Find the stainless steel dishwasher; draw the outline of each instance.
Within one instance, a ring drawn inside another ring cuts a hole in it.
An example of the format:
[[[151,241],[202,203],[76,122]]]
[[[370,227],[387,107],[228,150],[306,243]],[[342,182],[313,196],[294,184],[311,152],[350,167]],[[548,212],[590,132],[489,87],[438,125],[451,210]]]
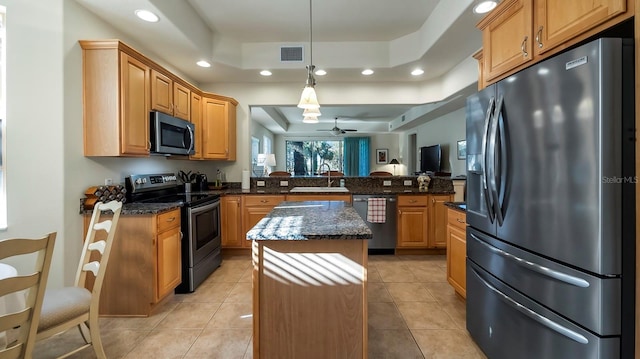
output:
[[[353,195],[353,207],[365,222],[372,232],[373,236],[368,243],[368,249],[370,254],[395,254],[397,223],[397,203],[395,195]],[[385,223],[371,223],[367,221],[368,203],[369,198],[386,198]]]

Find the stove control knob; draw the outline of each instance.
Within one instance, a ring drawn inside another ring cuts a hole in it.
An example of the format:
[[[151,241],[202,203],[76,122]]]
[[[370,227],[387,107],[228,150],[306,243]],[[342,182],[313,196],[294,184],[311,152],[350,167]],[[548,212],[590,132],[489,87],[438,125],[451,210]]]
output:
[[[138,185],[142,184],[142,178],[139,178],[135,180],[135,184],[139,184]]]
[[[145,178],[143,178],[142,181],[143,184],[146,184],[147,183],[147,179]]]

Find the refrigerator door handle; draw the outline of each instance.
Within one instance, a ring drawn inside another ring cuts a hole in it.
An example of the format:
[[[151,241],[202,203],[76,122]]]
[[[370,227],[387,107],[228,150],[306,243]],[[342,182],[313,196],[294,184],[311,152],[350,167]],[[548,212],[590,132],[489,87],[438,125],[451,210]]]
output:
[[[489,152],[487,148],[488,144],[489,131],[490,131],[495,105],[495,98],[491,96],[485,119],[485,125],[482,142],[482,154],[481,158],[482,164],[482,178],[483,192],[487,208],[489,220],[492,224],[495,218],[493,202],[493,199],[488,187],[489,177],[487,165],[487,156]]]
[[[505,168],[506,162],[505,164],[502,157],[505,153],[502,149],[505,140],[504,133],[504,125],[502,113],[503,103],[504,98],[501,94],[498,99],[494,115],[494,126],[495,130],[492,137],[493,145],[493,152],[492,156],[493,160],[492,166],[493,170],[492,192],[495,205],[495,215],[499,225],[502,226],[504,219],[503,205],[504,199],[504,176],[506,173]],[[499,162],[499,166],[495,164]]]
[[[496,156],[497,136],[499,109],[502,102],[500,98],[495,106],[494,112],[491,118],[491,124],[489,129],[488,138],[487,153],[488,162],[486,170],[489,184],[488,185],[488,190],[492,205],[493,215],[500,225],[502,225],[502,217],[497,203],[498,199],[497,192]]]
[[[518,265],[527,269],[563,282],[577,287],[586,288],[590,286],[589,282],[581,278],[557,271],[529,261],[492,246],[486,243],[472,233],[468,234],[489,250],[494,253],[510,260],[514,262]]]
[[[474,269],[470,268],[481,282],[489,289],[504,300],[506,304],[510,305],[513,308],[531,319],[548,328],[564,336],[581,344],[588,344],[589,340],[582,335],[551,320],[539,314],[534,311],[511,298],[494,287],[482,278],[478,272]]]

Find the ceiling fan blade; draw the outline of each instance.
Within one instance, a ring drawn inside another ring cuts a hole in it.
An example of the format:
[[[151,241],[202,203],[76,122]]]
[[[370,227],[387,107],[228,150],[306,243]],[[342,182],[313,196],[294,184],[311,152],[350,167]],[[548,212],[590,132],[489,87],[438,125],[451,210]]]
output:
[[[343,132],[346,131],[355,132],[359,130],[355,129],[341,129]]]

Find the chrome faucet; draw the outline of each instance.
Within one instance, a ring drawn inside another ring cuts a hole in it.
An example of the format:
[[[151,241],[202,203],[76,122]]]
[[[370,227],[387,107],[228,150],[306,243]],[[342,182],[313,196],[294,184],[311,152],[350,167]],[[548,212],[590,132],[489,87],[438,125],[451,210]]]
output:
[[[318,167],[319,172],[322,167],[322,166],[326,165],[327,167],[327,174],[328,178],[327,187],[331,187],[331,184],[332,182],[330,178],[331,178],[331,171],[330,166],[328,163],[324,162]]]

